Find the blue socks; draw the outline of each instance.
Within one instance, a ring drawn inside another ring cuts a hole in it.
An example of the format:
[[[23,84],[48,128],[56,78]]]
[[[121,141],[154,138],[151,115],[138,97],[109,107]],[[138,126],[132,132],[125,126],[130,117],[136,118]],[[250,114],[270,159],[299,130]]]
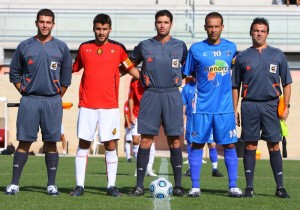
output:
[[[187,149],[188,157],[190,155],[191,149],[191,144],[187,144]]]
[[[195,149],[191,148],[191,150],[189,156],[190,172],[191,174],[192,188],[200,188],[200,181],[199,183],[200,178],[200,174],[202,166],[202,163],[203,149]]]
[[[238,170],[238,160],[236,150],[235,148],[231,149],[224,149],[224,154],[225,164],[227,169],[229,182],[229,189],[231,188],[235,188],[237,187],[236,180],[237,182]]]
[[[216,147],[214,148],[210,148],[209,151],[210,161],[213,163],[218,162],[218,156]]]

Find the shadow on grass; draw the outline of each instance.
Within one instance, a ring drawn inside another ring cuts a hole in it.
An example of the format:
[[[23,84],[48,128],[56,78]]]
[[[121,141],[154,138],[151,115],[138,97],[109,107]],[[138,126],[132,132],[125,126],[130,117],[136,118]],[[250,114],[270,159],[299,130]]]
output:
[[[133,170],[132,172],[126,173],[119,173],[118,171],[117,176],[133,176],[134,172]],[[173,173],[160,173],[156,178],[158,178],[162,176],[166,176],[173,177]],[[106,177],[106,172],[104,171],[102,172],[90,172],[87,174],[98,175],[105,175]],[[147,177],[147,176],[148,175],[144,176]],[[154,178],[156,177],[152,177]]]
[[[47,194],[47,187],[33,186],[22,186],[24,187],[20,187],[20,191],[25,192],[32,192],[43,193]],[[86,186],[84,190],[84,193],[93,194],[106,194],[107,190],[107,188],[105,187],[98,187]],[[75,189],[73,188],[62,188],[58,187],[58,191],[61,193],[66,194],[71,194],[69,193]]]
[[[108,188],[104,187],[85,186],[84,192],[85,194],[102,195],[107,195],[107,189]],[[22,186],[24,187],[20,187],[20,191],[23,192],[34,192],[38,193],[47,194],[47,189],[45,185],[45,187],[37,186]],[[221,196],[228,197],[228,191],[226,190],[221,190],[209,189],[205,188],[200,191],[204,194],[216,195]],[[128,194],[132,191],[134,186],[130,187],[124,187],[118,188],[122,196],[128,196]],[[59,192],[63,194],[70,194],[70,192],[75,188],[59,188]],[[276,196],[272,194],[270,194],[261,193],[257,194],[255,193],[255,196],[274,197]],[[145,187],[145,193],[146,194],[141,197],[149,198],[153,198],[152,197],[149,193],[149,189]],[[4,193],[6,186],[0,186],[1,190],[2,188]],[[189,189],[184,189],[186,193],[186,197],[187,196]]]
[[[84,191],[85,194],[103,195],[105,195],[107,194],[107,188],[105,187],[99,187],[89,186],[85,186]],[[117,187],[120,193],[122,193],[123,197],[124,195],[126,196],[132,191],[133,187],[120,187],[122,188]],[[70,192],[74,189],[70,188],[59,188],[59,191],[62,193],[70,194]]]
[[[23,186],[18,189],[22,192],[35,192],[47,194],[47,187],[45,186]]]
[[[201,189],[201,192],[207,194],[222,196],[228,197],[228,191],[226,190],[219,190],[209,189],[205,188],[207,189]],[[274,195],[270,194],[258,193],[260,194],[256,193],[255,192],[254,196],[259,196],[270,197],[274,197]]]
[[[201,192],[207,194],[216,195],[223,196],[227,196],[228,198],[228,191],[224,189],[224,190],[207,189],[203,188],[205,189],[201,189]]]

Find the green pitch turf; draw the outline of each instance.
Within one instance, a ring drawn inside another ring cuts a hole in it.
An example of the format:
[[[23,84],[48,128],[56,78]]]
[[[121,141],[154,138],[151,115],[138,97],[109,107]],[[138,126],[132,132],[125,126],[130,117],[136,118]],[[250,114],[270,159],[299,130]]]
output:
[[[223,159],[219,159],[219,169],[225,176],[221,178],[211,177],[211,166],[210,162],[203,164],[201,179],[201,185],[202,195],[198,198],[194,198],[182,197],[184,198],[172,197],[170,200],[170,208],[161,206],[161,204],[156,204],[148,191],[148,186],[154,178],[146,177],[145,182],[145,187],[147,191],[145,195],[137,198],[128,197],[127,195],[135,184],[135,177],[133,176],[135,169],[135,162],[127,163],[124,158],[120,158],[117,179],[117,186],[124,196],[117,198],[110,197],[106,195],[106,172],[104,158],[100,157],[90,157],[88,162],[85,185],[85,192],[83,196],[79,197],[73,197],[69,196],[69,192],[75,187],[75,164],[74,157],[60,157],[57,178],[57,184],[59,188],[60,195],[56,197],[51,197],[46,194],[46,185],[47,181],[44,157],[38,156],[30,156],[23,172],[20,182],[20,192],[14,196],[8,196],[0,192],[0,209],[18,209],[22,210],[29,209],[55,209],[59,210],[66,209],[82,210],[86,209],[131,210],[174,209],[184,209],[188,210],[205,209],[269,209],[273,210],[278,209],[300,209],[299,203],[300,195],[300,161],[284,160],[284,182],[287,190],[291,197],[290,199],[281,199],[274,196],[275,190],[275,183],[268,160],[261,160],[257,161],[254,184],[255,186],[255,198],[231,198],[227,196],[227,175]],[[0,188],[2,192],[11,181],[13,156],[0,156]],[[239,174],[238,185],[242,190],[245,186],[245,180],[242,159],[239,162]],[[183,176],[182,181],[184,188],[188,191],[191,186],[190,178]],[[158,174],[162,158],[155,158],[154,168]],[[163,176],[168,175],[169,180],[173,183],[172,170],[169,162],[168,174],[163,174]],[[183,172],[187,169],[188,165],[183,165]]]

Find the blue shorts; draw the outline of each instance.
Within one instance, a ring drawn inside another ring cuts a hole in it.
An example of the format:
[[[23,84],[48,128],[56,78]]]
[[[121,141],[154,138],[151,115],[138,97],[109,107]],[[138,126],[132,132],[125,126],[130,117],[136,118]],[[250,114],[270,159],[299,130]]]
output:
[[[257,141],[261,139],[270,142],[278,142],[282,140],[280,123],[277,112],[278,104],[278,100],[269,101],[265,102],[258,102],[248,101],[242,100],[241,107],[241,121],[242,129],[241,138],[245,141]]]
[[[209,139],[207,142],[208,143],[213,143],[214,142],[213,129],[211,129],[211,131]]]
[[[52,97],[38,96],[24,96],[21,98],[20,105],[18,112],[17,121],[17,140],[22,141],[27,141],[32,142],[37,140],[37,134],[39,131],[39,126],[41,129],[42,137],[43,141],[52,142],[56,142],[60,141],[62,120],[62,115],[63,111],[62,106],[62,101],[60,95],[57,95]]]
[[[183,131],[183,109],[182,98],[178,88],[150,88],[146,89],[141,100],[140,105],[140,109],[138,117],[138,133],[142,134],[151,135],[158,135],[161,123],[167,136],[178,136],[182,135]]]
[[[221,145],[234,143],[238,141],[234,113],[218,114],[201,114],[195,113],[197,114],[193,114],[193,125],[192,132],[190,136],[190,142],[194,142],[199,144],[212,143],[212,138],[214,142]],[[213,139],[211,134],[211,133],[213,133]]]
[[[190,141],[192,130],[192,125],[185,127],[187,128],[187,129],[185,133],[185,141],[186,139],[188,144],[189,144],[193,143]],[[211,129],[209,140],[205,143],[212,143],[214,142],[213,129]],[[192,124],[192,122],[190,123]]]

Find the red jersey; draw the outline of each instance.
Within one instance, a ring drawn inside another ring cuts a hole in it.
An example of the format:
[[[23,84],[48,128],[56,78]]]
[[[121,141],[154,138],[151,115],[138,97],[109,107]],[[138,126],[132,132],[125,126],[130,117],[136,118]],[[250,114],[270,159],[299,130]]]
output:
[[[133,113],[136,118],[138,117],[140,106],[140,101],[143,95],[144,91],[145,90],[140,81],[134,78],[133,77],[130,84],[129,95],[129,99],[133,99],[134,102]]]
[[[95,44],[95,39],[81,44],[79,48],[77,56],[73,65],[73,72],[76,72],[84,68],[79,90],[79,107],[93,108],[96,109],[102,108],[103,109],[118,108],[119,80],[119,65],[122,64],[127,70],[133,68],[133,64],[129,59],[124,46],[121,44],[112,40],[108,40],[106,44],[99,46]]]

